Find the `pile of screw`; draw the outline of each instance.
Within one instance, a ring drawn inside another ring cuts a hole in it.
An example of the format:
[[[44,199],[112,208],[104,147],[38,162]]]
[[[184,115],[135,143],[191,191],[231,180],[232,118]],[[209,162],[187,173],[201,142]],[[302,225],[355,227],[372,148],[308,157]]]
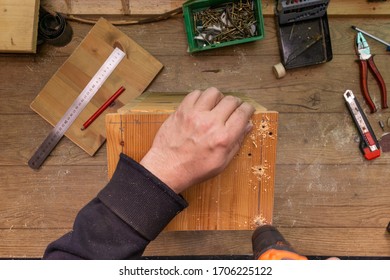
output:
[[[192,14],[195,25],[195,33],[198,35],[193,38],[198,41],[200,45],[204,47],[208,45],[214,44],[252,37],[257,35],[256,21],[254,10],[254,0],[243,0],[232,2],[219,7],[211,8],[210,7]]]

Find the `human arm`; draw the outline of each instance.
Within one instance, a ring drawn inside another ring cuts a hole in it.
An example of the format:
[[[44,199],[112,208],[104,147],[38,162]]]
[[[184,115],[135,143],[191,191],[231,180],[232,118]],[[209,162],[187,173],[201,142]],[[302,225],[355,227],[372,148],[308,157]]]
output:
[[[44,259],[126,259],[140,257],[148,243],[153,240],[172,218],[188,205],[183,198],[175,193],[156,177],[136,162],[122,153],[117,167],[110,181],[102,191],[78,213],[71,231],[49,245],[44,255]]]
[[[178,194],[193,185],[216,175],[224,169],[237,152],[245,136],[251,128],[250,117],[253,113],[253,107],[235,97],[225,97],[214,87],[203,92],[195,91],[187,95],[176,111],[164,123],[158,132],[151,148],[139,164],[123,155],[111,180],[98,196],[80,211],[76,218],[72,231],[50,245],[45,252],[44,259],[80,258],[85,259],[120,259],[140,257],[148,243],[156,237],[175,215],[187,206],[183,198]]]

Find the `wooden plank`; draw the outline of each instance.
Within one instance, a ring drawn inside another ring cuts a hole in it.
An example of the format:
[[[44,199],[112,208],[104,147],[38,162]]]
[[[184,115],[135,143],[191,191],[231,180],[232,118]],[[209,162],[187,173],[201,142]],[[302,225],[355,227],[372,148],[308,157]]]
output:
[[[386,190],[387,186],[384,184],[387,164],[372,165],[368,163],[353,165],[348,164],[338,165],[326,165],[313,162],[305,165],[277,165],[276,170],[274,221],[276,225],[283,227],[347,227],[351,228],[372,227],[378,227],[385,228],[389,222],[390,210],[388,203],[390,195]]]
[[[159,14],[167,12],[180,7],[184,1],[182,0],[161,0],[157,2],[152,0],[140,1],[142,0],[112,0],[108,2],[103,0],[83,1],[84,2],[68,0],[64,1],[60,0],[52,1],[42,0],[42,4],[45,8],[56,11],[68,14],[89,14],[112,15],[112,14],[129,15]]]
[[[260,217],[271,223],[272,219],[274,172],[274,164],[276,153],[277,125],[277,113],[264,111],[263,107],[258,111],[256,111],[252,119],[254,128],[245,141],[239,153],[228,166],[223,173],[201,184],[194,186],[182,194],[191,205],[176,217],[168,226],[166,230],[242,230],[252,228],[254,219]],[[139,162],[149,149],[156,133],[163,122],[169,115],[169,111],[176,107],[179,101],[169,104],[170,99],[164,101],[168,112],[163,112],[160,106],[154,107],[146,105],[135,105],[134,110],[125,114],[110,114],[106,116],[107,140],[107,157],[109,178],[113,174],[121,152],[128,155]],[[181,100],[185,95],[171,95],[170,97]],[[151,104],[141,99],[140,103]],[[156,100],[152,96],[151,103]]]
[[[163,56],[177,56],[190,57],[194,60],[204,56],[219,56],[246,57],[259,56],[264,57],[271,56],[279,56],[279,52],[275,27],[274,18],[265,18],[265,31],[266,37],[262,40],[256,42],[211,50],[194,54],[190,56],[187,51],[187,41],[183,24],[183,20],[182,16],[178,16],[172,19],[156,23],[126,26],[120,26],[117,28],[127,34],[131,34],[131,38],[152,54],[160,58]],[[390,35],[386,32],[390,27],[390,22],[384,17],[373,18],[355,17],[345,20],[345,18],[334,17],[329,19],[333,54],[336,55],[342,54],[344,55],[348,54],[356,56],[352,43],[357,32],[351,29],[351,25],[356,25],[387,41],[390,41]],[[64,47],[59,48],[44,44],[41,48],[42,52],[34,56],[19,56],[18,59],[26,61],[32,60],[35,62],[46,63],[45,67],[50,67],[51,60],[56,57],[62,57],[71,55],[90,30],[92,25],[70,22],[75,34],[71,43]],[[373,52],[377,55],[381,54],[386,55],[385,46],[368,38]],[[43,68],[36,69],[32,63],[26,64],[37,72]],[[6,63],[4,56],[0,56],[0,61]],[[160,44],[164,45],[163,49]]]
[[[342,96],[346,89],[352,89],[362,106],[366,108],[361,92],[359,82],[359,68],[355,61],[356,55],[345,55],[343,59],[336,59],[329,63],[317,66],[298,69],[288,72],[286,77],[277,81],[271,71],[271,65],[278,62],[278,56],[254,56],[244,62],[239,62],[240,57],[218,56],[198,57],[194,63],[194,58],[180,55],[180,59],[174,59],[170,56],[157,57],[166,67],[149,87],[148,91],[159,92],[176,91],[189,92],[196,88],[206,88],[211,85],[218,87],[223,92],[244,92],[257,101],[261,101],[265,107],[282,112],[314,112],[318,113],[325,112],[347,112]],[[5,83],[1,89],[0,104],[3,113],[32,113],[27,106],[42,87],[48,75],[56,71],[55,66],[46,66],[45,62],[31,63],[33,69],[39,72],[31,72],[22,61],[14,65],[10,70],[0,69],[3,78],[8,78],[16,83]],[[390,84],[390,68],[386,66],[388,55],[375,55],[375,61],[383,76],[386,84]],[[370,74],[369,85],[372,89],[372,94],[375,103],[380,103],[379,94],[376,82]],[[54,65],[58,65],[64,58],[52,59]],[[19,75],[23,71],[27,71],[27,76]],[[324,77],[332,83],[323,83]],[[301,76],[311,77],[308,79],[300,79]],[[225,80],[229,80],[229,84],[226,84]],[[178,79],[181,83],[175,83]],[[196,77],[196,84],[193,78]],[[381,114],[386,112],[381,110]]]
[[[388,165],[379,165],[367,167],[355,165],[303,165],[297,170],[295,166],[279,164],[276,168],[276,177],[274,191],[274,209],[273,218],[274,224],[280,227],[300,227],[305,228],[328,227],[342,227],[355,228],[370,227],[385,228],[389,221],[390,211],[388,204],[390,197],[387,186],[384,182],[383,174],[387,174]],[[70,228],[77,212],[104,187],[108,180],[106,166],[81,165],[65,166],[44,166],[40,172],[35,172],[26,166],[3,166],[0,170],[1,185],[0,208],[0,229],[6,229],[10,228],[37,229]]]
[[[85,1],[59,0],[47,1],[49,0],[42,0],[42,5],[47,8],[60,12],[68,14],[87,14],[91,15],[96,14],[106,14],[110,15],[114,14],[121,15],[138,15],[161,14],[180,7],[187,0],[161,0],[156,3],[156,1],[150,0],[111,0],[109,6],[106,1],[101,0]],[[356,16],[360,15],[369,16],[388,15],[390,12],[390,7],[386,3],[376,2],[376,3],[364,1],[344,0],[332,0],[329,5],[328,10],[328,14],[331,16],[339,16],[343,15],[352,16]],[[274,1],[270,1],[262,0],[262,11],[264,16],[274,16]]]
[[[135,42],[102,18],[94,27],[80,45],[50,80],[31,104],[31,108],[39,114],[54,127],[111,53],[115,44],[120,44],[126,53],[126,57],[118,66],[68,130],[65,135],[90,155],[94,155],[105,140],[104,115],[109,112],[113,112],[133,98],[141,94],[162,68],[162,64]],[[80,129],[84,123],[120,86],[124,86],[127,90],[115,101],[115,105],[109,108],[84,131]]]
[[[378,167],[390,163],[390,153],[383,153],[381,157],[371,162],[364,159],[359,149],[356,140],[358,135],[348,111],[346,111],[342,113],[283,113],[279,113],[280,127],[278,138],[278,155],[276,160],[277,164],[290,164],[294,169],[301,170],[299,167],[312,164],[316,166],[336,163],[342,165],[360,166],[364,168],[374,166]],[[4,147],[0,161],[0,165],[26,165],[31,155],[42,140],[50,131],[51,127],[37,116],[21,115],[0,115],[0,130],[8,132],[0,134],[0,141]],[[57,147],[48,158],[45,165],[106,165],[106,150],[103,146],[92,158],[76,145],[67,139],[62,139]],[[377,119],[387,120],[389,113],[376,116],[369,116],[379,139],[382,134],[381,129],[377,123]],[[386,131],[390,130],[386,126]]]
[[[354,49],[352,45],[355,33],[350,27],[351,21],[346,21],[341,18],[331,18],[333,50],[336,56],[331,62],[317,66],[295,69],[288,72],[285,78],[277,80],[271,71],[272,65],[280,62],[273,20],[266,18],[267,38],[262,42],[229,48],[222,48],[218,52],[204,53],[190,57],[186,51],[185,39],[177,29],[181,27],[175,19],[154,24],[122,28],[150,52],[154,54],[166,66],[153,82],[147,90],[157,92],[189,92],[195,88],[205,88],[213,84],[223,91],[230,91],[244,92],[268,108],[280,112],[345,112],[344,101],[338,96],[347,88],[352,89],[357,97],[361,99],[360,86],[358,80],[359,72]],[[13,83],[4,83],[0,89],[0,111],[4,113],[28,113],[32,111],[27,106],[50,78],[79,44],[81,34],[77,35],[72,44],[64,48],[54,48],[47,46],[41,51],[47,55],[12,57],[0,57],[0,63],[5,66],[0,69],[0,75],[6,80]],[[381,44],[370,41],[371,50],[376,54],[375,61],[388,85],[390,82],[390,68],[386,66],[388,55]],[[366,29],[389,41],[385,31],[390,29],[390,24],[387,19],[365,19]],[[77,33],[86,34],[91,26],[71,23]],[[374,99],[379,101],[375,80],[370,80],[369,84],[372,88]],[[160,41],[167,47],[161,48],[155,41]],[[174,36],[179,40],[169,40],[170,36]],[[351,20],[356,24],[363,19]],[[330,82],[324,83],[324,77]],[[180,83],[175,82],[180,79]]]
[[[317,256],[377,256],[388,257],[390,250],[390,235],[386,233],[384,228],[281,228],[279,229],[284,236],[298,252],[304,255]],[[163,233],[146,248],[145,255],[152,256],[169,256],[208,255],[210,251],[215,255],[252,255],[251,239],[252,231],[210,231],[208,232],[167,232]]]
[[[66,233],[69,229],[54,229],[46,230],[24,229],[16,229],[11,228],[7,229],[0,229],[0,258],[42,258],[44,252],[49,243],[57,239]]]
[[[1,185],[0,208],[0,229],[49,229],[64,228],[71,229],[75,218],[80,209],[96,196],[99,191],[104,187],[107,182],[106,166],[68,166],[44,167],[38,172],[32,170],[27,166],[14,166],[6,167],[2,166],[0,170]],[[19,172],[17,176],[12,175],[14,172]]]
[[[27,162],[45,137],[46,137],[52,128],[51,125],[42,120],[38,115],[25,115],[27,114],[11,115],[0,115],[0,129],[7,132],[0,134],[0,142],[4,147],[0,161],[1,166],[27,166]],[[87,154],[80,148],[68,139],[64,137],[56,147],[45,162],[45,166],[65,166],[78,165],[101,166],[106,166],[106,149],[102,148],[92,157]],[[37,177],[37,183],[41,179]]]
[[[37,31],[40,0],[30,1],[32,0],[21,0],[17,1],[9,0],[0,0],[0,52],[9,52],[16,53],[20,52],[25,53],[36,53],[37,37]]]
[[[299,253],[310,256],[355,256],[378,257],[388,257],[390,249],[389,236],[382,228],[359,228],[355,229],[345,228],[323,228],[319,229],[307,228],[281,228],[280,230],[285,237]],[[201,256],[210,255],[211,251],[213,256],[252,255],[251,239],[252,231],[182,231],[180,232],[164,232],[146,248],[144,256]],[[44,230],[24,229],[2,229],[0,233],[0,250],[2,258],[41,258],[48,244],[67,232],[67,229]],[[370,237],[367,243],[368,236]]]
[[[145,113],[164,114],[168,114],[173,113],[177,109],[181,102],[188,93],[169,93],[163,92],[159,93],[155,92],[147,92],[137,98],[133,99],[122,107],[118,109],[117,113],[122,115],[134,113],[141,114]],[[224,93],[226,94],[235,96],[239,97],[242,101],[250,103],[254,107],[257,112],[264,112],[268,110],[265,107],[256,102],[252,99],[246,96],[239,93]]]
[[[284,113],[294,112],[315,113],[340,113],[347,112],[342,95],[346,88],[353,90],[364,109],[368,108],[363,100],[358,81],[359,72],[358,65],[354,62],[355,56],[347,56],[342,60],[336,60],[330,63],[313,68],[299,69],[289,72],[285,78],[276,82],[274,77],[267,67],[262,67],[263,64],[271,65],[278,58],[274,57],[252,57],[240,69],[246,73],[256,73],[252,75],[237,75],[236,62],[228,56],[220,57],[210,57],[206,59],[197,59],[196,66],[190,65],[194,61],[186,56],[177,59],[168,56],[159,58],[166,67],[147,90],[158,92],[177,90],[184,92],[189,92],[196,88],[205,88],[209,85],[214,85],[224,92],[239,91],[244,92],[249,96],[257,101],[261,101],[265,107]],[[12,80],[14,83],[5,83],[0,90],[0,109],[2,113],[7,114],[17,113],[28,114],[33,113],[27,106],[42,87],[48,75],[52,74],[54,67],[43,67],[41,71],[30,74],[23,79],[23,75],[18,75],[27,68],[22,63],[15,63],[8,71],[0,69],[0,74],[6,80]],[[386,83],[390,84],[390,68],[386,66],[387,56],[380,55],[375,58]],[[376,82],[371,75],[369,85],[372,89],[372,95],[376,104],[380,105],[378,88],[376,86]],[[386,120],[387,112],[382,111],[371,117]],[[310,80],[298,79],[302,75],[310,75]],[[222,59],[234,61],[228,62],[223,69]],[[38,69],[45,64],[36,64],[33,69]],[[333,83],[323,83],[324,76]],[[193,76],[198,77],[195,85]],[[220,72],[216,73],[211,72],[213,69]],[[343,69],[341,73],[336,69]],[[228,79],[230,84],[224,83]],[[214,63],[217,67],[211,67]],[[174,83],[180,79],[180,83]]]
[[[358,147],[359,143],[357,131],[348,112],[342,113],[322,113],[304,114],[300,113],[280,114],[280,123],[279,144],[278,163],[286,163],[293,164],[298,171],[301,164],[309,164],[314,166],[337,163],[342,164],[360,165],[365,168],[373,165],[388,164],[390,159],[390,153],[384,153],[378,158],[372,161],[365,160]],[[373,128],[376,132],[379,139],[382,134],[381,130],[375,118],[381,118],[386,120],[389,115],[387,112],[380,115],[370,117]]]
[[[365,240],[368,235],[372,241],[378,238],[386,238],[378,241],[382,246],[387,239],[384,231],[389,215],[387,204],[389,197],[385,195],[388,186],[381,184],[382,178],[380,174],[386,171],[386,165],[368,169],[366,172],[359,171],[360,176],[356,178],[354,169],[347,165],[341,167],[337,165],[322,169],[319,179],[315,179],[315,172],[297,173],[291,165],[277,167],[277,177],[275,189],[275,209],[274,222],[293,245],[303,253],[315,255],[366,255],[367,250],[372,255],[384,255],[387,247],[380,249]],[[48,243],[70,230],[74,217],[79,209],[92,198],[106,182],[106,173],[103,167],[45,167],[40,173],[31,171],[28,167],[1,167],[0,178],[7,184],[2,186],[0,225],[2,235],[0,248],[1,256],[28,257],[38,257]],[[250,254],[250,232],[231,231],[226,235],[213,232],[188,232],[168,234],[164,233],[147,249],[147,254],[155,255],[212,254]],[[333,233],[333,241],[329,238],[326,245],[321,242],[327,236],[326,231],[336,229]],[[343,237],[343,233],[351,231],[354,239],[350,242]],[[12,170],[23,176],[9,176]],[[327,186],[323,186],[331,177],[335,178]],[[333,189],[336,180],[339,184],[338,190]],[[80,188],[80,178],[83,178],[83,188]],[[40,180],[40,186],[35,185],[36,180]],[[338,242],[341,246],[330,246]],[[359,242],[358,248],[352,242]],[[311,169],[310,165],[301,169]],[[318,229],[318,220],[322,222]],[[75,200],[74,192],[78,194]],[[368,231],[375,228],[374,232]],[[345,178],[351,179],[345,182]],[[183,246],[187,241],[187,247]],[[40,248],[34,248],[39,244]],[[38,242],[35,238],[40,238]]]

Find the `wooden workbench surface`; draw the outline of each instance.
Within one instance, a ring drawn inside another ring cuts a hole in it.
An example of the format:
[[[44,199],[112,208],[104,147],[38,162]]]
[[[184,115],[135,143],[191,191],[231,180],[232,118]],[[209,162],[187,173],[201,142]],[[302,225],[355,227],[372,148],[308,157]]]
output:
[[[265,18],[266,38],[262,41],[190,55],[186,51],[187,47],[182,17],[178,16],[168,20],[146,25],[119,27],[164,64],[164,68],[147,90],[157,92],[189,92],[194,89],[216,86],[223,92],[240,92],[245,93],[270,110],[280,111],[279,120],[275,196],[274,223],[299,252],[308,255],[333,256],[390,256],[390,236],[385,229],[390,220],[389,153],[371,162],[365,161],[358,148],[356,131],[342,97],[346,89],[352,89],[366,110],[368,110],[361,97],[359,82],[359,69],[354,51],[354,32],[349,26],[356,25],[390,42],[390,19],[384,16],[379,18],[333,17],[329,18],[334,57],[332,61],[321,65],[288,71],[286,78],[277,80],[272,73],[272,66],[280,61],[273,16]],[[0,258],[40,257],[48,243],[70,230],[76,214],[107,182],[106,150],[104,145],[93,158],[67,139],[63,139],[39,171],[33,171],[27,165],[28,159],[50,131],[51,126],[29,108],[29,104],[90,30],[92,26],[71,22],[75,36],[68,46],[61,48],[42,46],[37,55],[0,55],[0,62],[0,148]],[[211,231],[207,232],[176,232],[164,233],[146,249],[146,255],[251,255],[251,231]],[[390,87],[390,55],[386,54],[384,46],[370,40],[369,44],[386,83]],[[382,133],[376,121],[388,121],[390,110],[380,111],[369,118],[379,137]],[[369,82],[375,102],[380,103],[376,83],[371,78]],[[385,130],[390,132],[390,127],[386,125]]]

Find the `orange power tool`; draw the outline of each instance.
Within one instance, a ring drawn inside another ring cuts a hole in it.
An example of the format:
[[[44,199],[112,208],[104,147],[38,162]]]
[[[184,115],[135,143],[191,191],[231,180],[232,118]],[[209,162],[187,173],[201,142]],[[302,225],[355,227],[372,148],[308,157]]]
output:
[[[280,232],[273,226],[269,225],[262,225],[257,228],[254,232],[252,236],[252,243],[254,255],[255,259],[260,260],[306,260],[308,259],[304,256],[297,254],[288,242],[284,238]]]

